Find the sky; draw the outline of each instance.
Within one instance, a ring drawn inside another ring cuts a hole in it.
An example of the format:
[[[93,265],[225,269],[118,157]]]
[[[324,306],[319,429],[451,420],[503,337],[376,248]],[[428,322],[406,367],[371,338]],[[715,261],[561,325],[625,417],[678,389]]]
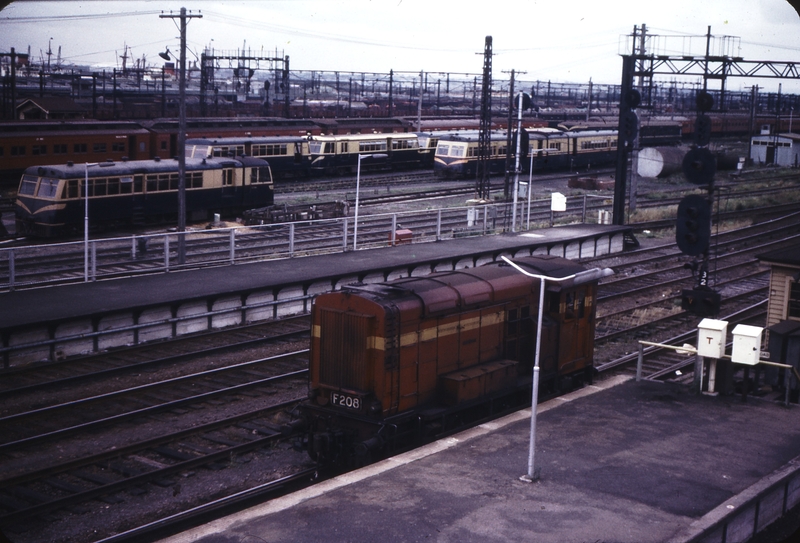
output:
[[[491,0],[487,1],[421,0],[259,0],[241,1],[103,0],[75,1],[0,0],[0,53],[31,51],[34,58],[45,58],[50,46],[54,63],[59,46],[63,62],[109,68],[122,65],[119,57],[127,46],[135,59],[145,57],[147,65],[161,66],[160,50],[179,51],[179,28],[176,20],[158,17],[161,12],[177,14],[181,7],[202,18],[190,19],[187,28],[188,60],[207,48],[232,53],[246,47],[252,54],[290,57],[291,70],[354,72],[433,72],[481,75],[485,37],[493,37],[493,80],[508,79],[513,68],[520,80],[608,84],[619,84],[621,77],[621,53],[631,52],[626,38],[635,26],[646,25],[657,54],[704,54],[708,26],[715,37],[711,52],[742,57],[747,60],[800,61],[800,16],[786,0],[672,0],[664,3],[645,0],[602,2],[583,0]],[[734,78],[727,85],[733,91],[757,83],[763,88],[777,90],[778,80],[749,80]],[[800,92],[800,83],[783,81],[785,92]]]

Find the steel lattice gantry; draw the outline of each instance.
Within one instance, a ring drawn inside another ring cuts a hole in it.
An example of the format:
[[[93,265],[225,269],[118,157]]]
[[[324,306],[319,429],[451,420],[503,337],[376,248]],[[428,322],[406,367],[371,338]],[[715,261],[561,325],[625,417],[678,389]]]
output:
[[[720,108],[724,108],[725,100],[725,83],[729,77],[784,79],[800,79],[800,62],[789,61],[747,60],[740,57],[704,55],[700,56],[682,55],[678,56],[635,54],[622,56],[623,60],[620,107],[620,134],[622,133],[624,111],[630,111],[630,107],[625,103],[626,91],[633,88],[633,81],[635,77],[650,79],[655,75],[688,76],[702,77],[705,89],[709,80],[720,80]],[[627,189],[627,162],[631,149],[626,145],[618,145],[618,152],[613,210],[613,225],[625,225],[625,196]]]

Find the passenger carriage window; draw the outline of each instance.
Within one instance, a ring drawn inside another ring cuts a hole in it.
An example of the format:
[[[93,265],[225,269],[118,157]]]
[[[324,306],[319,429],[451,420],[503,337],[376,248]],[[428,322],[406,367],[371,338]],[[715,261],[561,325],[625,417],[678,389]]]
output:
[[[120,193],[120,182],[119,178],[109,178],[107,181],[107,195],[116,195]]]
[[[134,184],[133,191],[136,193],[142,193],[143,191],[143,176],[139,175],[134,177]]]
[[[80,191],[79,182],[76,178],[72,180],[68,180],[64,188],[63,197],[72,199],[80,197]]]
[[[120,177],[119,182],[120,194],[131,194],[133,187],[133,177],[128,176],[126,177]]]
[[[203,171],[193,172],[187,175],[186,187],[190,188],[202,188],[203,184]]]
[[[104,153],[107,151],[107,147],[106,143],[94,143],[93,146],[93,152],[96,153]]]
[[[42,178],[39,187],[37,194],[38,197],[47,198],[55,198],[57,195],[59,180],[54,178]]]
[[[146,192],[156,192],[158,187],[158,175],[148,175],[146,179]]]
[[[96,179],[90,180],[90,191],[89,196],[106,196],[106,179],[102,178],[100,179]]]
[[[30,175],[23,175],[20,186],[17,193],[24,195],[34,195],[36,191],[36,187],[38,182],[38,177]]]
[[[178,190],[179,186],[179,174],[170,174],[169,177],[169,189],[172,190]],[[185,177],[184,180],[186,179]]]
[[[54,144],[53,147],[53,153],[56,154],[65,154],[68,152],[68,148],[67,144]]]
[[[169,190],[170,184],[169,174],[159,174],[158,177],[157,191],[164,191]]]
[[[223,171],[223,184],[224,186],[228,186],[233,185],[233,169],[226,169],[224,170]]]
[[[447,145],[440,144],[437,148],[436,153],[437,155],[444,156],[448,156],[450,147]]]

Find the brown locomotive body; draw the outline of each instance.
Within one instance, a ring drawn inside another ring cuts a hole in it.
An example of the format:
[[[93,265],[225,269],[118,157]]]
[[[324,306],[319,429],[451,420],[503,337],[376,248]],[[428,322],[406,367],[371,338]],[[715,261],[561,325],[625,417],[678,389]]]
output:
[[[309,400],[302,406],[308,430],[308,450],[313,458],[325,462],[355,458],[361,461],[452,430],[465,423],[485,418],[530,403],[531,372],[534,362],[540,283],[507,265],[497,263],[479,267],[406,278],[385,283],[350,287],[316,297],[312,312]],[[549,285],[545,293],[540,372],[543,388],[557,389],[592,378],[596,279],[579,284]],[[516,259],[516,263],[536,274],[562,278],[585,270],[581,265],[556,257],[545,255]]]

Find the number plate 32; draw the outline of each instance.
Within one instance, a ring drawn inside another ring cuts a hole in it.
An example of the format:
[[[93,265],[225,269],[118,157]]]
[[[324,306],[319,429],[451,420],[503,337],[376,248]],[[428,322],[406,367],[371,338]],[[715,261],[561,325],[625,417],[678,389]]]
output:
[[[360,410],[362,406],[361,405],[361,400],[359,397],[346,394],[343,394],[335,392],[331,394],[331,401],[334,406],[341,407],[354,410]]]

